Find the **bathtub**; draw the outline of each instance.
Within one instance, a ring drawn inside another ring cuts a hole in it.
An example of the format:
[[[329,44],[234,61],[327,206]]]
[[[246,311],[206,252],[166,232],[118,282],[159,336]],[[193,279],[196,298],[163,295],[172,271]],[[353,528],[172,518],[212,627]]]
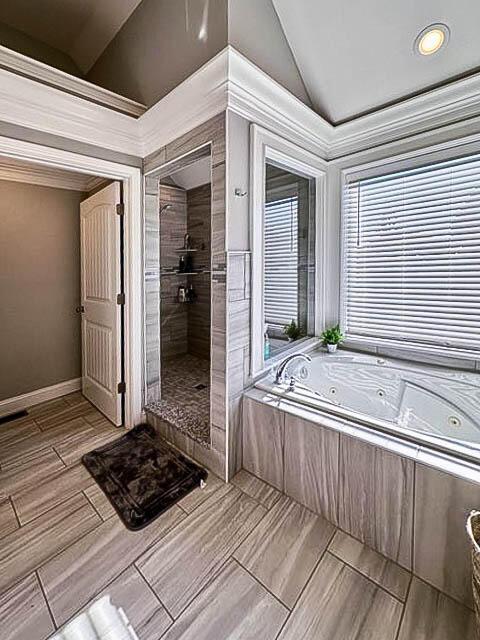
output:
[[[335,354],[313,351],[311,363],[293,364],[297,379],[294,390],[289,390],[287,384],[276,384],[273,371],[255,384],[257,388],[290,401],[335,416],[416,442],[423,443],[444,451],[456,453],[473,460],[480,461],[480,374],[460,371],[437,366],[419,365],[408,362],[340,350]]]

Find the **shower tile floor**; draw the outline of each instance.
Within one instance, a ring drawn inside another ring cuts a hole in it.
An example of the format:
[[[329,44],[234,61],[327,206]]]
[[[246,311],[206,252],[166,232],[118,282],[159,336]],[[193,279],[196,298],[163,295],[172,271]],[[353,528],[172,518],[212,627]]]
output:
[[[186,354],[162,362],[161,374],[162,380],[162,400],[148,404],[146,409],[190,437],[197,442],[206,447],[210,446],[210,364],[208,360]]]
[[[94,602],[107,595],[125,614],[140,640],[406,640],[474,640],[474,613],[335,527],[327,521],[243,470],[227,485],[211,473],[204,489],[198,488],[140,532],[128,531],[79,460],[82,454],[121,434],[78,393],[31,408],[28,417],[0,425],[0,635],[3,640],[45,640]]]

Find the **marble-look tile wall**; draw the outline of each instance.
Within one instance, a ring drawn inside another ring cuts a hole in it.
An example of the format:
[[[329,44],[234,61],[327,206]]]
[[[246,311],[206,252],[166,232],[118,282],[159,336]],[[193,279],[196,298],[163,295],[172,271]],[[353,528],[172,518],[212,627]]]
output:
[[[187,191],[187,230],[191,237],[193,245],[197,250],[193,255],[195,269],[203,269],[210,272],[211,262],[210,242],[211,228],[211,184],[206,184]],[[188,323],[188,353],[200,358],[210,359],[210,325],[211,321],[210,314],[211,298],[210,273],[204,275],[192,276],[187,283],[194,285],[196,296],[195,304],[187,305]]]
[[[226,264],[225,237],[225,186],[226,164],[225,146],[226,142],[225,111],[170,143],[144,159],[144,172],[149,174],[149,180],[172,173],[177,169],[207,154],[210,149],[212,162],[211,243],[211,340],[212,344],[211,363],[211,418],[212,440],[211,448],[196,447],[182,434],[165,429],[166,437],[179,440],[177,446],[222,477],[226,477],[227,442],[226,373],[227,369],[226,356]],[[155,380],[155,372],[159,369],[160,353],[160,342],[152,339],[146,348],[147,388],[147,400],[159,399],[153,397],[159,391],[159,380]],[[153,297],[146,296],[146,317],[150,319],[151,325],[156,320],[158,335],[160,335],[160,318],[158,312],[152,308],[155,302]],[[156,258],[158,262],[158,249],[154,243],[146,240],[146,250],[151,254],[146,256],[146,265],[155,261],[155,256],[151,252],[157,251]],[[168,170],[164,165],[168,164]]]
[[[144,209],[145,271],[145,295],[144,299],[145,311],[145,405],[160,398],[160,364],[161,360],[160,353],[160,264],[159,260],[160,246],[159,205],[159,182],[157,177],[145,177]]]
[[[282,411],[265,403],[257,390],[245,395],[243,405],[243,467],[335,524],[353,536],[411,571],[420,578],[463,604],[472,607],[470,547],[465,528],[466,519],[471,509],[480,509],[480,485],[414,461],[386,450]]]
[[[250,278],[250,252],[242,251],[230,251],[227,256],[228,322],[228,401],[229,409],[228,432],[229,454],[228,467],[229,477],[233,477],[242,466],[242,396],[245,389],[250,383],[250,291],[251,287]]]
[[[164,211],[160,216],[160,223],[161,309],[160,316],[161,354],[162,360],[188,353],[188,318],[186,305],[178,304],[178,287],[187,285],[186,276],[178,275],[167,275],[166,270],[177,269],[180,255],[176,249],[183,246],[184,236],[187,231],[187,192],[181,188],[164,185],[160,180],[159,212],[165,205],[170,205],[169,209]]]

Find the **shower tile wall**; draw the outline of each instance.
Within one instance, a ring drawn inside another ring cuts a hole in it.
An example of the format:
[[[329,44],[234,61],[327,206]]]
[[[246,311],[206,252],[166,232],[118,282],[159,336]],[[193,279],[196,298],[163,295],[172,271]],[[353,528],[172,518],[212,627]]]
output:
[[[203,269],[210,272],[211,260],[210,242],[211,236],[211,185],[207,184],[187,191],[187,229],[194,247],[199,250],[193,254],[195,269]],[[194,276],[189,279],[189,284],[192,283],[196,292],[197,298],[195,304],[187,305],[188,323],[188,353],[200,358],[210,359],[210,318],[211,296],[210,273]]]
[[[178,249],[183,247],[185,233],[190,233],[192,245],[199,251],[192,253],[195,269],[210,271],[210,247],[211,188],[210,183],[187,191],[183,189],[162,184],[160,188],[160,209],[168,203],[173,206],[160,216],[161,251],[161,263],[163,274],[161,281],[161,335],[162,357],[166,359],[188,353],[197,357],[206,359],[210,359],[210,273],[202,274],[188,277],[180,275],[165,275],[165,269],[177,269],[180,256]],[[192,284],[197,296],[196,303],[189,305],[178,304],[178,286]]]
[[[226,300],[225,211],[225,188],[226,160],[225,151],[226,115],[224,111],[150,155],[144,161],[144,172],[150,173],[156,171],[157,179],[161,172],[161,168],[166,162],[170,163],[168,171],[172,173],[182,166],[182,156],[198,153],[201,145],[210,145],[212,157],[212,198],[211,209],[212,263],[211,286],[212,291],[211,324],[213,348],[211,358],[211,409],[212,441],[210,449],[197,445],[177,430],[175,434],[176,445],[189,453],[200,463],[208,467],[220,475],[225,476],[226,472]],[[153,341],[149,345],[147,335],[147,371],[156,369],[160,349],[156,350]],[[147,399],[156,392],[158,385],[149,386],[150,377],[147,373]],[[153,317],[156,311],[150,309],[151,301],[146,297],[146,315]],[[155,260],[155,255],[149,255],[148,262]],[[154,422],[154,417],[148,414],[148,420]],[[158,319],[158,334],[160,334],[159,317]]]
[[[161,347],[162,359],[167,359],[187,353],[188,341],[187,324],[188,320],[186,306],[177,303],[177,297],[178,287],[182,284],[186,284],[186,276],[165,275],[167,269],[177,269],[180,254],[175,250],[183,246],[184,236],[187,229],[187,195],[185,190],[161,184],[160,189],[160,210],[168,204],[172,207],[160,214],[160,260],[162,273],[161,280]]]

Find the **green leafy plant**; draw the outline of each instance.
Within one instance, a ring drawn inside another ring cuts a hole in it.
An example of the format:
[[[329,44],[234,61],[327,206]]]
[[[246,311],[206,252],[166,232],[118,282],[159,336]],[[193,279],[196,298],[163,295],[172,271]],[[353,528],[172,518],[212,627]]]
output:
[[[322,344],[325,346],[329,344],[334,345],[338,345],[344,340],[344,336],[340,329],[340,326],[337,324],[336,326],[326,329],[321,335]]]
[[[298,339],[302,336],[302,332],[300,328],[297,324],[293,318],[290,323],[284,327],[284,332],[287,337],[291,340],[294,341]]]

